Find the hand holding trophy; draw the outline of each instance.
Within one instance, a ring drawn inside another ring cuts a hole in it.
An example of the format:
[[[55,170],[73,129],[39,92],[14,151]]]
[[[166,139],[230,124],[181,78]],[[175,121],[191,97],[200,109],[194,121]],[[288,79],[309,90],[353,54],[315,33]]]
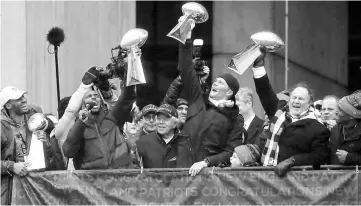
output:
[[[128,31],[123,37],[121,41],[120,45],[122,48],[127,50],[128,54],[128,65],[126,82],[126,86],[129,86],[139,84],[145,84],[146,82],[144,73],[142,65],[140,58],[141,52],[140,48],[146,41],[148,36],[148,32],[147,31],[143,29],[136,28]]]
[[[166,35],[179,41],[184,44],[187,38],[188,33],[193,29],[192,26],[192,21],[188,21],[191,19],[196,23],[202,23],[208,20],[209,16],[207,11],[201,4],[193,2],[185,3],[182,7],[183,16],[179,19],[179,23]]]
[[[284,48],[284,42],[275,34],[271,32],[263,31],[264,32],[259,32],[254,34],[250,37],[254,44],[249,46],[244,50],[239,53],[233,57],[229,65],[228,64],[228,68],[236,72],[241,75],[242,75],[247,68],[249,68],[261,53],[260,49],[261,47],[265,47],[267,52],[276,52]]]

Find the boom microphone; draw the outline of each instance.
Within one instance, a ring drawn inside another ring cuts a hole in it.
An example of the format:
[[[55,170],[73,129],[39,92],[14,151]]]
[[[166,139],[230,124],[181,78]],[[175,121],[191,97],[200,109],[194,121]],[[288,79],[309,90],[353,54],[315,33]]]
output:
[[[62,29],[58,27],[54,27],[48,32],[47,36],[47,40],[48,40],[50,44],[54,45],[54,47],[59,47],[61,43],[65,40],[65,35],[63,29]]]
[[[58,27],[55,27],[51,28],[47,35],[47,39],[50,44],[48,46],[48,52],[51,54],[55,54],[55,60],[56,74],[57,92],[57,97],[58,103],[59,105],[60,99],[60,89],[59,82],[58,55],[58,48],[60,45],[65,39],[65,35],[63,29],[62,29]],[[51,43],[54,47],[54,53],[49,52],[49,49]]]

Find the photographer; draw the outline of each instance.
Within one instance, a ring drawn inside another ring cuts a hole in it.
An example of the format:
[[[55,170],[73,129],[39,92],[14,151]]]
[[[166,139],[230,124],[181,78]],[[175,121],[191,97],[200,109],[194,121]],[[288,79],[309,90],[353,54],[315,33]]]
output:
[[[121,95],[114,106],[111,110],[107,109],[105,105],[102,101],[99,94],[95,91],[89,90],[82,99],[82,109],[79,113],[79,117],[70,131],[63,146],[64,155],[69,158],[73,158],[75,169],[107,169],[128,168],[130,164],[130,159],[126,142],[125,141],[122,130],[123,126],[126,121],[131,121],[130,113],[135,101],[135,86],[130,86],[125,88]],[[83,84],[88,85],[98,80],[101,74],[97,69],[93,67],[85,74],[82,80]],[[94,103],[94,105],[90,110],[89,105]]]
[[[200,83],[192,62],[192,45],[190,41],[191,31],[185,44],[179,44],[179,66],[181,73],[181,78],[184,83],[183,89],[187,100],[189,104],[187,119],[183,128],[184,132],[190,135],[191,142],[193,153],[193,162],[195,162],[190,168],[189,173],[193,176],[199,173],[204,167],[215,166],[229,161],[235,147],[242,144],[242,130],[243,125],[242,121],[237,121],[239,111],[235,103],[235,95],[239,88],[238,80],[228,73],[219,76],[213,84],[208,97],[205,98],[202,94]],[[194,20],[189,20],[192,24],[194,28]],[[184,21],[183,16],[179,21]],[[206,79],[208,75],[201,79]],[[242,126],[236,126],[240,123]],[[243,121],[243,118],[238,119]]]

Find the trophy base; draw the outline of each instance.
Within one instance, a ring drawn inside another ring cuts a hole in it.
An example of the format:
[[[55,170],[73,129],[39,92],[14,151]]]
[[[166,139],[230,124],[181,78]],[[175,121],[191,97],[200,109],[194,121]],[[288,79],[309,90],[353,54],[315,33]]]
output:
[[[37,139],[36,135],[34,134],[33,133],[31,142],[30,147],[29,155],[24,157],[25,161],[30,163],[30,164],[27,168],[28,171],[38,171],[45,170],[46,168],[44,152],[43,146],[43,142]]]

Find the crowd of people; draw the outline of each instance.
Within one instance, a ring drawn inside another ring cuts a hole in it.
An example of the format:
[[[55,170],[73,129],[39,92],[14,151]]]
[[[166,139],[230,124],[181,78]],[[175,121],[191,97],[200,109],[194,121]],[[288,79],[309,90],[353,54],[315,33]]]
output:
[[[47,170],[57,170],[76,169],[74,170],[145,168],[189,168],[189,174],[195,176],[205,167],[233,167],[274,166],[274,172],[282,178],[292,166],[311,165],[315,168],[325,164],[338,165],[361,165],[361,94],[361,90],[340,98],[331,94],[316,102],[312,90],[306,83],[299,83],[289,90],[276,93],[272,88],[265,69],[265,50],[261,49],[261,54],[253,63],[253,70],[256,93],[259,97],[266,116],[264,120],[255,114],[253,102],[254,92],[249,88],[241,88],[236,78],[228,72],[216,77],[212,85],[206,85],[210,70],[207,66],[203,66],[203,76],[195,71],[190,31],[184,44],[179,43],[179,67],[180,75],[173,81],[160,106],[149,104],[138,109],[136,98],[137,94],[135,86],[122,87],[120,97],[115,96],[107,79],[105,90],[93,89],[98,85],[101,71],[95,67],[90,68],[84,75],[78,88],[72,96],[64,98],[59,103],[58,118],[50,114],[44,114],[47,124],[46,130],[36,131],[36,135],[43,143]],[[25,96],[26,92],[10,85],[0,91],[1,115],[1,204],[9,204],[11,197],[11,180],[13,175],[27,176],[29,163],[25,158],[29,153],[32,134],[28,127],[28,120],[34,113],[42,113],[42,109],[35,105],[28,104]]]

